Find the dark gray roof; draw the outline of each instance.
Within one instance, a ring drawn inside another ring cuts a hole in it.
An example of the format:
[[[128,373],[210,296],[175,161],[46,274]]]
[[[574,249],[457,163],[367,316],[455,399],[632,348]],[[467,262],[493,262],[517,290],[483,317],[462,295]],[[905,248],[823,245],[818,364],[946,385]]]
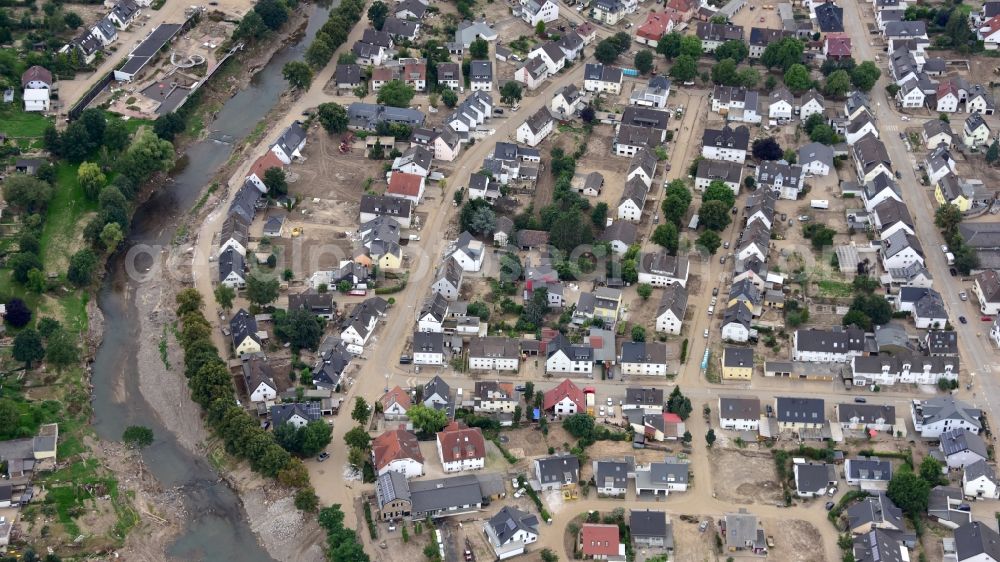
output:
[[[547,350],[547,356],[551,356],[558,351],[562,351],[571,361],[592,361],[594,352],[593,348],[588,345],[572,345],[566,337],[560,333],[548,343]]]
[[[475,81],[492,81],[493,77],[493,71],[492,62],[488,60],[476,60],[471,61],[470,72],[470,80]]]
[[[723,42],[732,40],[743,41],[743,27],[736,25],[708,23],[709,22],[698,22],[696,33],[698,38],[702,40],[719,41]]]
[[[674,283],[665,287],[657,311],[657,317],[662,316],[667,310],[671,310],[678,320],[683,321],[688,303],[688,293],[685,287],[678,283]]]
[[[541,108],[528,118],[525,122],[533,134],[538,134],[547,125],[553,122],[553,119],[546,105],[541,107]]]
[[[859,423],[876,423],[879,419],[884,420],[885,423],[894,424],[896,419],[895,407],[893,405],[875,404],[864,404],[851,402],[847,403],[839,403],[837,408],[839,421],[843,423],[851,421],[853,419],[857,419]]]
[[[414,353],[443,353],[444,349],[444,334],[440,332],[418,332],[413,332],[413,349]]]
[[[663,395],[664,396],[663,390],[658,388],[627,388],[624,402],[630,404],[635,404],[647,406],[662,406],[664,403]]]
[[[725,347],[723,354],[723,363],[725,367],[753,367],[753,349],[744,347]]]
[[[620,362],[625,363],[664,364],[666,361],[666,349],[664,343],[654,342],[626,342],[622,344],[621,358]]]
[[[776,397],[776,416],[779,422],[817,423],[821,423],[825,422],[825,403],[823,399],[815,398],[781,397]]]
[[[230,328],[234,342],[238,344],[243,341],[246,337],[250,337],[259,343],[259,340],[256,334],[257,330],[257,324],[255,318],[251,315],[246,310],[241,308],[230,320]]]
[[[705,178],[711,181],[718,180],[725,182],[739,184],[742,180],[742,173],[743,165],[737,162],[722,161],[706,159],[702,159],[698,164],[696,178]]]
[[[880,459],[876,457],[860,457],[860,458],[848,460],[847,477],[851,479],[872,480],[884,481],[888,482],[892,476],[892,466],[890,461]]]
[[[391,217],[410,217],[412,209],[412,204],[410,200],[404,198],[367,194],[362,196],[360,204],[360,213],[383,215]]]
[[[446,280],[450,284],[454,287],[458,288],[462,279],[462,270],[460,264],[453,258],[448,258],[445,263],[439,268],[435,277],[435,282],[442,279]]]
[[[796,349],[803,351],[828,352],[843,353],[850,351],[862,351],[864,344],[864,331],[852,327],[844,328],[836,327],[832,329],[800,329],[796,331]]]
[[[466,505],[474,506],[481,503],[483,499],[482,490],[476,475],[461,475],[433,480],[414,480],[408,483],[411,502],[411,511],[415,513],[424,513]]]
[[[832,147],[819,143],[813,142],[800,147],[798,151],[798,162],[803,165],[814,161],[818,161],[832,167],[834,158],[834,152]]]
[[[273,426],[278,427],[289,421],[293,415],[297,415],[310,422],[321,419],[322,415],[319,403],[311,401],[302,403],[278,404],[271,406],[270,411]]]
[[[554,483],[576,483],[579,479],[580,466],[579,459],[574,455],[562,454],[535,460],[537,477],[542,485]]]
[[[909,557],[904,558],[903,553],[906,548],[895,534],[888,533],[880,529],[874,529],[865,533],[855,536],[853,540],[853,559],[857,562],[909,562]]]
[[[376,497],[380,508],[394,501],[410,501],[410,494],[409,483],[404,474],[394,471],[389,471],[378,477],[376,487]]]
[[[396,5],[395,12],[397,15],[404,10],[411,12],[419,19],[424,17],[427,7],[424,3],[418,0],[405,0]]]
[[[338,342],[332,349],[322,351],[318,360],[312,371],[312,379],[314,384],[319,387],[326,388],[335,389],[345,368],[349,365],[353,357],[346,349],[346,345],[342,342]]]
[[[796,486],[799,493],[812,493],[823,492],[830,483],[837,481],[835,465],[815,463],[800,463],[794,465]]]
[[[416,37],[419,24],[413,21],[401,19],[394,17],[387,17],[383,25],[383,30],[394,37],[412,38]]]
[[[497,514],[490,518],[488,522],[501,545],[507,544],[520,529],[537,535],[539,520],[535,515],[520,510],[511,506],[504,506]]]
[[[755,46],[763,46],[765,47],[771,43],[778,41],[786,37],[791,37],[795,34],[789,31],[755,27],[751,27],[749,38],[749,44]]]
[[[962,236],[964,242],[970,246],[977,249],[1000,249],[1000,222],[974,222],[976,223],[963,222],[959,227],[959,232]]]
[[[940,441],[941,451],[947,456],[967,451],[974,453],[983,458],[988,458],[988,454],[986,445],[983,439],[977,434],[968,431],[964,428],[957,428],[946,431],[940,435]]]
[[[843,9],[832,2],[827,2],[822,4],[815,9],[815,13],[818,25],[822,33],[837,32],[844,32],[844,26]]]
[[[888,527],[902,531],[905,527],[902,510],[895,505],[882,491],[878,493],[865,498],[859,502],[849,507],[846,512],[850,529],[855,529],[863,525],[876,525],[882,527]]]
[[[746,126],[741,125],[734,128],[727,124],[720,130],[706,128],[703,134],[703,146],[711,146],[719,148],[726,148],[742,150],[746,150],[749,144],[750,135],[749,130]]]
[[[276,143],[286,154],[290,155],[302,144],[306,137],[306,131],[300,121],[296,120],[286,129]]]
[[[653,128],[627,124],[621,124],[618,129],[615,138],[615,143],[624,146],[631,146],[644,148],[654,147],[658,145],[662,138],[662,130]]]
[[[927,333],[927,349],[930,354],[958,354],[957,332],[950,330],[933,330]]]
[[[436,394],[447,400],[450,398],[450,387],[440,376],[436,376],[424,385],[423,392],[423,398],[426,399],[435,395]]]
[[[232,272],[236,272],[242,279],[245,279],[245,261],[244,256],[231,247],[229,247],[219,255],[219,282],[224,281]]]
[[[594,478],[596,486],[600,488],[611,487],[619,489],[623,489],[627,487],[628,480],[627,475],[633,468],[630,464],[624,461],[604,460],[594,461]]]
[[[919,37],[927,35],[926,22],[919,20],[916,21],[893,21],[885,23],[884,34],[886,38],[892,38],[896,37],[900,38]]]
[[[235,196],[229,208],[229,214],[239,214],[243,220],[248,223],[252,222],[256,212],[256,204],[260,199],[262,194],[248,179],[239,190]]]
[[[619,121],[624,125],[629,125],[659,129],[666,129],[670,116],[668,112],[655,109],[638,106],[628,106],[624,110]]]
[[[345,84],[356,85],[361,83],[361,69],[359,65],[355,64],[338,64],[335,71],[335,78],[334,80],[336,84]]]
[[[922,420],[922,426],[945,420],[954,420],[963,421],[975,427],[982,427],[979,419],[982,414],[981,410],[975,408],[964,402],[957,400],[952,395],[933,397],[921,403],[919,416]]]
[[[733,419],[742,419],[757,420],[760,416],[760,400],[755,397],[720,397],[719,415],[724,418]]]
[[[954,533],[955,543],[958,559],[962,561],[971,559],[981,555],[986,555],[982,559],[1000,560],[1000,534],[988,526],[978,521],[974,521],[956,529]]]
[[[632,537],[666,537],[668,532],[668,526],[666,513],[662,511],[653,511],[648,510],[631,510],[629,517],[629,526]]]
[[[231,214],[223,223],[220,235],[220,241],[224,243],[231,239],[236,241],[245,248],[247,245],[249,233],[249,223],[243,219],[242,215],[236,214]]]
[[[984,476],[995,484],[998,482],[994,468],[985,460],[980,460],[966,466],[964,472],[964,479],[967,481],[971,481]]]
[[[622,82],[622,72],[621,68],[600,64],[587,63],[585,67],[585,80],[599,81],[617,83]]]

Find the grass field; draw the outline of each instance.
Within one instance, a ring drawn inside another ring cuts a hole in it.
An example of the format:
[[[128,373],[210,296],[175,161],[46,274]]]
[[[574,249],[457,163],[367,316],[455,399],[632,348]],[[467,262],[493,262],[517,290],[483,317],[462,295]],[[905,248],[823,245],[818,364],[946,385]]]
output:
[[[0,107],[0,132],[4,132],[10,138],[35,138],[40,137],[51,122],[50,119],[38,113],[27,113],[21,110],[17,104],[6,104]]]
[[[831,280],[821,280],[817,284],[821,296],[840,298],[845,298],[853,296],[854,292],[853,284]]]
[[[97,210],[97,203],[87,199],[77,179],[78,166],[61,161],[57,166],[57,181],[55,194],[48,207],[48,212],[40,241],[42,258],[47,272],[65,273],[69,258],[79,247],[80,235],[83,229],[82,217]]]

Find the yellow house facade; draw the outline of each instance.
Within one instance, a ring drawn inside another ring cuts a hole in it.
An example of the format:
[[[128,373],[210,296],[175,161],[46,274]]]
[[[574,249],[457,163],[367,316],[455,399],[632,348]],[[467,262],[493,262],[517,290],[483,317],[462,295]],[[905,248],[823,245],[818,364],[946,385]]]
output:
[[[941,205],[953,204],[962,212],[966,212],[970,210],[973,202],[966,196],[958,183],[958,178],[953,174],[949,173],[942,177],[936,184],[934,193],[936,201]]]
[[[746,381],[751,380],[754,366],[753,357],[753,350],[749,348],[737,347],[726,347],[723,352],[722,363],[722,380],[742,380]]]

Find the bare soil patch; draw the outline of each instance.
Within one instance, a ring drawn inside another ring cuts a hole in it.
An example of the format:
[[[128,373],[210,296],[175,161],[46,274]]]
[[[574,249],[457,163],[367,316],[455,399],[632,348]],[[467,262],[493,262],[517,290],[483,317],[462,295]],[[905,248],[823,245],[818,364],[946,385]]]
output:
[[[671,559],[680,562],[707,562],[717,560],[715,550],[714,539],[716,528],[712,516],[695,516],[684,520],[676,516],[670,516],[673,527],[674,541],[674,555]],[[699,521],[707,521],[711,522],[705,532],[699,532],[698,527]],[[643,559],[641,550],[639,560]],[[656,555],[654,551],[649,555]]]
[[[811,523],[801,520],[781,519],[783,520],[765,519],[762,523],[766,533],[774,537],[775,545],[768,553],[769,558],[778,559],[790,562],[824,562],[826,558],[822,549],[817,549],[817,545],[822,544],[822,538],[819,531]]]
[[[773,503],[782,500],[782,489],[776,478],[773,458],[769,452],[759,452],[735,449],[717,449],[711,450],[712,466],[713,493],[721,501],[742,505],[761,503]]]

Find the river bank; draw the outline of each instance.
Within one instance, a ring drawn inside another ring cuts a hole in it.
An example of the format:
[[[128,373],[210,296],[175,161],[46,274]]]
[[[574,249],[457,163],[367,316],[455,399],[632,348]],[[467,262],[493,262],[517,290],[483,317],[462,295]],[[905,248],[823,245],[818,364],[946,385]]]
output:
[[[186,160],[167,180],[147,189],[150,198],[137,210],[127,248],[145,244],[158,249],[149,266],[160,269],[138,279],[124,273],[126,258],[120,254],[109,259],[108,276],[97,297],[88,303],[90,349],[96,349],[91,387],[94,398],[94,425],[103,441],[92,445],[93,454],[121,481],[121,489],[131,495],[140,520],[117,555],[147,561],[184,559],[239,560],[322,560],[322,535],[314,518],[302,515],[292,504],[291,493],[270,480],[261,479],[242,466],[225,467],[225,456],[203,425],[200,408],[192,401],[183,370],[183,358],[175,338],[175,294],[182,286],[186,260],[182,233],[193,214],[192,207],[204,212],[213,205],[195,204],[215,178],[228,177],[249,143],[265,130],[233,131],[232,136],[238,148],[205,157],[198,144],[219,142],[210,140],[215,124],[231,101],[240,106],[239,92],[252,88],[260,73],[280,77],[280,60],[300,55],[314,31],[308,31],[311,16],[326,20],[325,10],[306,4],[294,13],[285,37],[231,61],[240,71],[227,73],[220,82],[206,85],[196,111],[205,111],[205,127],[176,147]],[[124,451],[116,441],[125,423],[152,426],[156,435],[155,444],[141,454],[147,468],[137,472],[134,452]],[[286,111],[287,101],[282,93],[261,122],[274,111]],[[270,556],[249,552],[245,536],[264,548]],[[235,496],[236,510],[228,508],[226,496]],[[219,536],[222,529],[231,536]]]

